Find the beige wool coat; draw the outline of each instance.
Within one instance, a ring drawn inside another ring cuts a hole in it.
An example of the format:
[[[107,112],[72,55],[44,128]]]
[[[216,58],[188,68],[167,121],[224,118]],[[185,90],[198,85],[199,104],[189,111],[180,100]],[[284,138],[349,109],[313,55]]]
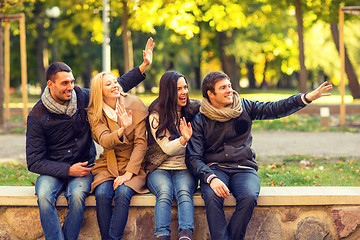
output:
[[[145,164],[144,159],[147,147],[146,132],[146,127],[145,123],[148,113],[147,108],[144,104],[138,97],[127,94],[121,94],[120,103],[124,103],[127,112],[132,111],[132,125],[125,130],[123,137],[119,139],[117,132],[121,125],[107,117],[103,111],[103,117],[96,125],[91,127],[94,140],[104,148],[103,152],[95,162],[96,163],[92,172],[94,180],[91,186],[91,192],[93,192],[96,187],[105,181],[112,180],[128,171],[133,173],[132,179],[123,183],[138,193],[145,193],[149,192],[145,185],[146,183],[146,175],[144,169]],[[88,113],[89,120],[93,116],[89,113]]]

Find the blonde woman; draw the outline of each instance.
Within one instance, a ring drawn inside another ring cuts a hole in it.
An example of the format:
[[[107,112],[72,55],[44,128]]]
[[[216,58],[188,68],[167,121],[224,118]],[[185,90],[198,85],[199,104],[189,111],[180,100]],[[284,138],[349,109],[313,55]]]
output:
[[[88,116],[94,140],[104,148],[104,152],[100,156],[95,162],[95,166],[92,172],[94,179],[91,188],[91,192],[95,192],[96,201],[97,217],[98,222],[102,239],[121,239],[127,222],[130,200],[134,193],[145,193],[149,191],[145,188],[146,177],[143,160],[147,148],[145,120],[148,114],[147,108],[138,97],[127,94],[123,92],[115,76],[111,73],[103,72],[95,76],[92,80],[90,91],[90,99],[88,111]],[[112,202],[114,198],[114,208],[112,211]]]

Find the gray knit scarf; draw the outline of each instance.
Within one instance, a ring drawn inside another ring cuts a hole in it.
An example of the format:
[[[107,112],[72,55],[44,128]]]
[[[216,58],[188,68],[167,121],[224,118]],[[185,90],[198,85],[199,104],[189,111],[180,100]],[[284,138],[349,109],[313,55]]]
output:
[[[203,98],[202,103],[200,108],[200,112],[210,119],[213,120],[221,122],[225,122],[233,118],[240,116],[243,110],[240,98],[237,92],[233,91],[233,103],[229,106],[225,108],[221,109],[216,108],[205,98]]]
[[[56,102],[51,95],[49,87],[46,87],[41,97],[41,99],[45,107],[51,112],[58,114],[65,114],[69,116],[73,116],[77,110],[77,97],[74,89],[71,94],[71,99],[70,101],[66,101],[63,105]]]

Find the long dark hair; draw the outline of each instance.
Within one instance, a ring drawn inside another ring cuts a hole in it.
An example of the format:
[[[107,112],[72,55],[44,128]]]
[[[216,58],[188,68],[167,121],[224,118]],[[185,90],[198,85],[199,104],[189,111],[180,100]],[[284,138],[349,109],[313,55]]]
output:
[[[184,78],[186,83],[188,84],[188,82],[184,75],[173,71],[168,71],[161,76],[159,87],[159,96],[153,102],[149,107],[149,113],[156,112],[159,114],[159,121],[158,126],[156,132],[156,138],[162,139],[165,135],[166,128],[170,133],[170,140],[173,140],[181,136],[179,129],[179,120],[177,112],[177,101],[178,97],[177,88],[177,82],[180,77]],[[185,117],[187,122],[191,121],[194,116],[199,110],[199,104],[193,103],[195,102],[190,102],[189,97],[187,97],[187,102],[185,106],[181,108],[181,117]],[[153,126],[153,121],[150,125]]]

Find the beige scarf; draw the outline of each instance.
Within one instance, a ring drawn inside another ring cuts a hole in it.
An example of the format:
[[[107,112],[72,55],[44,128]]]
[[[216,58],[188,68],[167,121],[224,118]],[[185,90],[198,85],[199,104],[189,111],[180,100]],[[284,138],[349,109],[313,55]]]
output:
[[[222,109],[215,108],[206,98],[203,98],[202,103],[200,108],[200,112],[210,119],[213,120],[221,122],[225,122],[229,120],[237,117],[240,116],[243,110],[242,107],[241,100],[237,92],[233,91],[233,103],[227,107]]]

